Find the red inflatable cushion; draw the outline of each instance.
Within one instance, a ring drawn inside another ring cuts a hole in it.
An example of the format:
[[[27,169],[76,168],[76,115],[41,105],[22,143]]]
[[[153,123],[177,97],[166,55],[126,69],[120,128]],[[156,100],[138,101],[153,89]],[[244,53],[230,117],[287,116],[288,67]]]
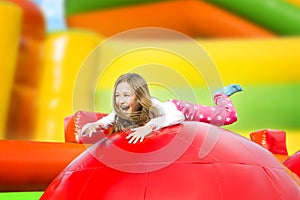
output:
[[[40,199],[93,199],[110,200],[114,199],[147,200],[153,199],[174,200],[190,199],[223,200],[241,199],[246,200],[254,199],[259,200],[271,199],[276,200],[291,200],[300,199],[300,192],[299,181],[290,175],[286,168],[267,150],[259,145],[241,136],[222,128],[203,123],[191,122],[183,122],[182,125],[165,128],[163,134],[158,134],[158,137],[150,137],[146,139],[139,145],[129,144],[125,138],[125,134],[117,133],[105,138],[93,145],[73,161],[64,171],[59,174],[46,190]],[[163,142],[163,138],[173,138],[163,145],[157,143]],[[152,145],[161,146],[160,148],[151,149]]]
[[[274,154],[288,155],[286,144],[286,132],[281,130],[265,129],[263,130],[259,130],[251,133],[250,136],[251,140],[259,144]]]
[[[90,137],[84,137],[84,138],[80,136],[80,132],[83,126],[87,123],[94,122],[98,120],[107,115],[107,114],[96,112],[79,111],[67,117],[64,120],[65,137],[65,141],[67,142],[82,143],[86,143],[88,144],[95,143],[95,141],[99,141],[101,139],[102,135],[97,134],[93,134],[93,137],[89,138]],[[111,129],[107,130],[103,130],[103,134],[107,135],[111,133]]]
[[[291,156],[285,161],[284,162],[283,164],[286,166],[299,177],[300,177],[300,151],[297,151],[296,153]]]

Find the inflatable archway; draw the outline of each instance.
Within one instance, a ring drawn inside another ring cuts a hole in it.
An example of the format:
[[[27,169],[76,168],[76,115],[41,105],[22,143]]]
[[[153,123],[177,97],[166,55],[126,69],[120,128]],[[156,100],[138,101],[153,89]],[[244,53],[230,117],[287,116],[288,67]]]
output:
[[[279,35],[300,35],[300,10],[299,6],[292,4],[287,1],[279,0],[270,0],[266,1],[256,0],[245,0],[241,5],[239,0],[205,0],[208,2],[215,4],[228,10],[231,12],[235,13],[245,19],[247,19],[252,22],[276,33]],[[286,23],[278,23],[283,20]]]
[[[194,38],[201,37],[265,37],[273,37],[276,35],[264,28],[208,3],[201,1],[188,1],[182,0],[180,1],[162,1],[158,2],[154,1],[135,4],[131,1],[125,5],[119,1],[112,1],[106,4],[95,1],[89,1],[83,6],[79,6],[83,3],[79,1],[66,1],[66,20],[68,27],[84,28],[95,31],[107,37],[111,36],[120,32],[136,28],[149,27],[157,27],[166,28],[178,31]]]

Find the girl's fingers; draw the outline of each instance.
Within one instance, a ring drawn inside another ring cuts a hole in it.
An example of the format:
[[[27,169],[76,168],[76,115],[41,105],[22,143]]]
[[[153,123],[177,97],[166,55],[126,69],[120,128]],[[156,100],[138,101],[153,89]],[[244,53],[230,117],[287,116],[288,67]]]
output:
[[[135,137],[135,140],[133,142],[133,144],[135,144],[141,139],[143,139],[139,136]],[[141,142],[141,141],[140,140],[140,142]]]
[[[125,138],[127,139],[131,139],[127,142],[129,143],[131,143],[135,144],[140,138],[141,137],[135,134],[136,133],[132,133]]]
[[[135,143],[135,140],[138,138],[136,136],[132,136],[128,142],[129,143]]]
[[[125,137],[127,138],[125,139],[129,139],[135,135],[135,132],[132,133]]]
[[[140,143],[141,142],[144,140],[144,136],[143,135],[140,139]]]
[[[129,135],[125,138],[128,139],[130,138],[131,139],[127,142],[129,143],[133,143],[134,144],[138,142],[138,141],[141,142],[144,140],[144,136],[140,136],[134,135],[131,136]]]
[[[125,138],[127,139],[131,139],[127,142],[130,143],[134,143],[134,145],[140,136],[138,136],[135,132],[130,134]]]
[[[81,135],[85,137],[85,136],[89,136],[90,135],[90,131],[88,129],[84,131]]]
[[[137,143],[140,138],[141,137],[136,137],[136,138],[133,143],[133,144]]]
[[[88,135],[90,137],[92,137],[92,135],[94,131],[90,131]]]
[[[134,132],[130,133],[127,137],[126,135],[126,139],[129,139],[128,143],[134,143],[134,144],[138,142],[139,140],[141,143],[144,139],[146,134],[142,131],[144,129],[138,128],[134,128],[130,130]]]
[[[86,137],[84,136],[92,137],[92,134],[97,131],[94,129],[90,130],[88,129],[84,131],[81,135],[81,136]]]
[[[135,138],[131,138],[128,142],[130,145],[134,139]]]

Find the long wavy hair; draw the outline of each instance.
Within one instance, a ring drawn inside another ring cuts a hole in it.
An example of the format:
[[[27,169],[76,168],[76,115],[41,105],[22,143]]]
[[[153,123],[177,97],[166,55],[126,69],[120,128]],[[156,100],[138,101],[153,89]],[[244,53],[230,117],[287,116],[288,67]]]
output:
[[[159,116],[158,111],[152,104],[151,97],[148,86],[144,78],[138,74],[134,73],[127,73],[120,76],[117,80],[114,86],[113,97],[112,101],[113,105],[116,115],[115,117],[114,132],[123,131],[136,127],[141,126],[148,122],[150,119]],[[132,88],[138,102],[138,109],[134,112],[129,114],[124,114],[116,103],[116,97],[115,99],[116,90],[117,86],[123,82],[128,83]]]

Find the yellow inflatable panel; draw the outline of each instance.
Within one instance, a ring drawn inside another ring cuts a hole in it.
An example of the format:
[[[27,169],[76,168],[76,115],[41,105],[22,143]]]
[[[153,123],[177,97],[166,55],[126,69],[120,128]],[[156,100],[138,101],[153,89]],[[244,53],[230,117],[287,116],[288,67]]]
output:
[[[4,133],[7,116],[10,95],[14,76],[17,57],[19,41],[20,40],[21,22],[22,16],[21,9],[14,4],[4,1],[0,1],[0,25],[1,29],[0,48],[0,58],[1,62],[0,67],[0,81],[1,79],[0,96],[0,139],[4,139]]]
[[[289,83],[300,82],[300,61],[299,57],[300,47],[300,37],[281,37],[274,39],[252,39],[230,40],[199,40],[199,42],[207,51],[215,63],[225,84],[229,84],[234,82],[242,84],[256,84]]]
[[[245,87],[249,86],[274,85],[290,85],[300,82],[300,60],[298,57],[300,50],[300,37],[279,37],[275,39],[228,39],[224,40],[218,39],[200,39],[196,40],[197,44],[203,47],[206,54],[206,58],[201,48],[193,50],[189,48],[191,44],[183,40],[159,40],[160,46],[151,45],[146,40],[142,42],[145,48],[135,48],[140,41],[129,40],[124,42],[120,40],[110,45],[111,49],[107,47],[105,51],[101,51],[97,57],[101,59],[96,66],[98,68],[103,68],[101,73],[94,73],[91,77],[92,82],[90,86],[91,90],[95,90],[93,84],[97,79],[97,95],[90,93],[90,106],[96,104],[96,110],[104,112],[111,112],[112,89],[117,77],[126,72],[136,72],[142,74],[146,79],[154,96],[166,100],[170,98],[188,99],[189,101],[210,103],[206,101],[217,86],[217,82],[224,84],[238,83]],[[201,61],[194,65],[188,56],[192,54],[197,54]],[[183,49],[189,49],[188,55],[169,48],[170,46]],[[206,77],[208,68],[215,68],[217,72]],[[122,48],[127,49],[127,51],[117,51]],[[214,64],[210,63],[208,58],[210,58]],[[99,44],[105,48],[106,44]],[[207,88],[203,94],[203,87]],[[86,110],[93,110],[92,106]]]
[[[45,41],[44,48],[44,56],[43,73],[41,77],[40,90],[38,100],[38,110],[36,122],[36,127],[34,140],[45,141],[64,141],[64,118],[74,112],[72,107],[74,83],[82,63],[90,52],[102,39],[99,35],[89,32],[77,30],[68,30],[63,32],[54,32],[49,34]],[[90,85],[89,77],[86,77],[86,85],[82,85],[83,88],[87,89],[89,83]]]
[[[208,68],[214,68],[217,70],[216,79],[218,79],[217,72],[224,84],[237,83],[244,85],[253,84],[295,83],[300,81],[300,59],[298,59],[300,48],[300,37],[280,37],[275,39],[229,39],[225,40],[219,39],[197,39],[198,45],[204,48],[204,50],[211,59],[214,64],[213,66],[205,56],[202,51],[199,51],[199,57],[204,60],[197,66],[193,65],[190,60],[186,55],[159,48],[148,48],[145,41],[145,48],[135,49],[130,47],[130,42],[119,41],[119,46],[128,46],[129,51],[124,54],[120,53],[119,55],[114,52],[111,54],[106,53],[104,57],[110,57],[111,61],[108,65],[105,65],[105,69],[102,75],[99,79],[98,89],[112,89],[114,81],[120,74],[130,71],[137,71],[144,74],[148,80],[156,79],[164,81],[167,80],[168,84],[174,86],[183,86],[181,81],[177,81],[179,76],[187,81],[190,86],[201,86],[210,84],[206,81],[205,72]],[[173,41],[176,46],[185,48],[186,43],[182,41]],[[170,47],[170,41],[160,41],[162,47],[165,45]],[[171,76],[170,71],[177,72],[178,76]],[[98,56],[103,58],[103,54]]]

